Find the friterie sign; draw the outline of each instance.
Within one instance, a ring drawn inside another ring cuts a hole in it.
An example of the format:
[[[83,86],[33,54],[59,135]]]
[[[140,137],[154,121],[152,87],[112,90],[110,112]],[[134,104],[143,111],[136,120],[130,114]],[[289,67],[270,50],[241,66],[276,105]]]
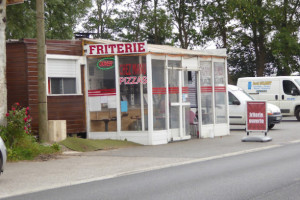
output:
[[[247,104],[247,127],[246,125],[247,132],[250,131],[267,131],[267,123],[266,106],[266,102],[264,101],[248,101]]]
[[[102,55],[121,54],[129,54],[146,53],[147,51],[147,43],[145,42],[136,42],[132,43],[127,43],[107,44],[94,44],[86,45],[85,47],[86,55]]]

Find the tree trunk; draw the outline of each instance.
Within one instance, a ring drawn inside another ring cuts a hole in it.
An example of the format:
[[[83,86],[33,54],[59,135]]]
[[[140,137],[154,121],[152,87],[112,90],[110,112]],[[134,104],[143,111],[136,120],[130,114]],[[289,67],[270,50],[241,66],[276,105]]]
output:
[[[159,44],[158,37],[158,32],[157,17],[157,8],[158,0],[154,0],[154,42],[155,44]]]
[[[1,0],[0,3],[0,125],[4,125],[6,124],[6,120],[5,115],[7,111],[7,94],[6,75],[6,38],[5,34],[6,22],[6,0]]]

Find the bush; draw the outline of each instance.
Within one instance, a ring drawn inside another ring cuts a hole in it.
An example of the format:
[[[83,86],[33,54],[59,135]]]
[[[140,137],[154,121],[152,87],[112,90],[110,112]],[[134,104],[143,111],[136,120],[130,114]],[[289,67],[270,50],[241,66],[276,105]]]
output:
[[[14,148],[19,142],[27,137],[27,135],[31,135],[31,117],[29,114],[29,107],[25,108],[23,108],[18,104],[20,103],[15,103],[12,107],[10,111],[6,114],[7,120],[7,126],[1,126],[0,128],[0,132],[1,136],[5,142],[7,148]]]
[[[31,160],[38,156],[42,154],[52,154],[57,152],[60,150],[59,145],[55,144],[51,146],[44,146],[38,143],[35,138],[31,133],[31,122],[32,118],[29,114],[30,108],[22,108],[19,103],[15,103],[12,107],[10,111],[6,114],[7,120],[7,126],[0,126],[0,134],[6,145],[7,149],[8,160]]]

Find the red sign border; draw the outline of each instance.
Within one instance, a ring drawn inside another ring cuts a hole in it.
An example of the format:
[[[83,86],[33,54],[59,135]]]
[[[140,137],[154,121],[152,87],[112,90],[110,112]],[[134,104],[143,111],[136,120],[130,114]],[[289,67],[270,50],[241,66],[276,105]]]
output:
[[[247,101],[246,104],[246,130],[247,134],[250,132],[265,132],[265,134],[268,130],[268,124],[267,109],[267,102],[265,101]],[[253,129],[249,129],[248,124],[249,117],[248,112],[248,103],[264,103],[265,105],[265,116],[264,120],[265,122],[265,126],[266,128],[262,130]]]

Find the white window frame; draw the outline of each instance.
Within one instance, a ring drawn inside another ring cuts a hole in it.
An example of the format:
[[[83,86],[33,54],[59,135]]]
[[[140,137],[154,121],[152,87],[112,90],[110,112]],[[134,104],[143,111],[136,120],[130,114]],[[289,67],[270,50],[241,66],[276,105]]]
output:
[[[51,54],[47,54],[46,57],[46,78],[47,76],[46,82],[47,92],[47,96],[66,96],[83,95],[81,85],[81,65],[85,65],[85,60],[83,56],[75,56],[63,55]],[[48,60],[51,60],[49,59],[58,60],[71,60],[75,61],[76,65],[75,67],[76,73],[75,77],[62,76],[54,77],[49,77],[48,70]],[[75,78],[76,80],[76,93],[74,94],[49,94],[49,90],[48,89],[49,87],[48,82],[49,78]]]

